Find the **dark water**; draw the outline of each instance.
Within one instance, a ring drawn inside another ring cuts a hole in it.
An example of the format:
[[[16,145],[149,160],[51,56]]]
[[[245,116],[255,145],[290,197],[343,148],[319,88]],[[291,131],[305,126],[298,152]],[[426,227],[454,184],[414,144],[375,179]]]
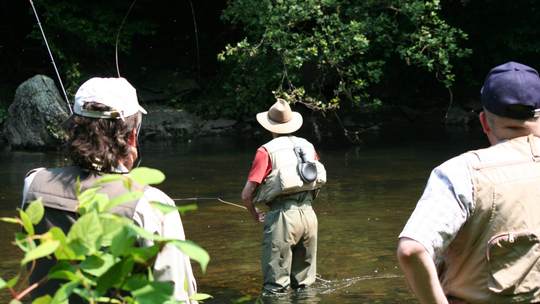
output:
[[[320,278],[311,289],[264,301],[274,303],[405,303],[414,302],[399,268],[395,256],[397,237],[421,193],[429,173],[432,168],[446,159],[469,149],[487,145],[477,130],[474,134],[425,128],[401,129],[381,133],[378,139],[368,140],[361,146],[321,147],[319,152],[328,172],[328,184],[321,192],[315,206],[319,221],[318,271]],[[259,261],[262,226],[254,222],[243,209],[208,200],[198,202],[198,211],[183,215],[183,221],[187,236],[207,249],[211,256],[211,261],[205,274],[195,265],[200,290],[215,297],[206,303],[252,303],[257,299],[261,284]],[[161,169],[168,179],[159,187],[174,198],[199,197],[221,197],[227,201],[238,202],[255,149],[267,138],[261,138],[261,142],[244,142],[240,139],[214,138],[185,143],[164,144],[143,143],[143,165]],[[26,171],[34,167],[59,165],[65,162],[59,153],[0,152],[0,216],[11,216],[19,204],[23,177]],[[0,276],[5,279],[14,275],[20,253],[10,244],[15,227],[0,222]],[[0,303],[8,303],[4,293],[0,298]]]

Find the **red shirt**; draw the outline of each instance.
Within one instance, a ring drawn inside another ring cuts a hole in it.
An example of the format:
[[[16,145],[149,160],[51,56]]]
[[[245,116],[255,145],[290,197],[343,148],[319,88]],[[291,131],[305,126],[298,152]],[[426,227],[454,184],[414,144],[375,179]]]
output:
[[[261,185],[262,182],[271,171],[272,170],[272,166],[271,162],[270,157],[267,151],[264,147],[259,147],[256,152],[255,158],[254,159],[250,171],[248,175],[248,181],[254,182]]]
[[[269,154],[265,148],[261,146],[257,149],[256,154],[251,167],[250,171],[248,175],[248,181],[254,182],[258,184],[261,184],[269,173],[271,172],[272,168],[271,160]],[[315,159],[318,160],[320,159],[317,153],[315,155]]]

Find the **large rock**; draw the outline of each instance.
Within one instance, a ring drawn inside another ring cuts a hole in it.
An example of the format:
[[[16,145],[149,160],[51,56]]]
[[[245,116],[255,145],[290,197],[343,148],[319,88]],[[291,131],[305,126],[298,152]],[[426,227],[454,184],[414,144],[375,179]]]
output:
[[[157,140],[160,139],[191,138],[199,133],[200,125],[200,119],[196,116],[185,111],[161,106],[145,106],[146,110],[148,111],[148,115],[144,115],[141,133],[142,138]]]
[[[8,116],[4,125],[4,136],[12,147],[33,148],[49,148],[57,146],[60,144],[62,137],[61,125],[69,116],[66,104],[59,93],[53,80],[46,76],[40,75],[36,75],[23,83],[17,88],[14,99],[8,110]]]

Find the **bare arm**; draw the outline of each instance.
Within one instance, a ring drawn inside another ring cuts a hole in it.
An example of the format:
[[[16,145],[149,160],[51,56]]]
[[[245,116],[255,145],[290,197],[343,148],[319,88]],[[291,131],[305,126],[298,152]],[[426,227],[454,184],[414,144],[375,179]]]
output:
[[[251,181],[247,181],[242,191],[241,196],[242,200],[256,222],[264,222],[264,212],[259,211],[254,205],[252,199],[253,201],[253,194],[256,189],[258,185],[257,183]]]
[[[428,303],[447,304],[448,301],[438,279],[436,267],[431,257],[425,249],[423,245],[413,239],[402,237],[399,241],[397,252],[398,261],[406,277],[408,284],[421,303]]]

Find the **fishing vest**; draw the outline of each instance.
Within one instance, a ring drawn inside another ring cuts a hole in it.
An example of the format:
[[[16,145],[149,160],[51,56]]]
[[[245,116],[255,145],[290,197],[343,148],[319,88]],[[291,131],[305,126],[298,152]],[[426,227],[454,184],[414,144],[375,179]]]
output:
[[[518,138],[497,144],[489,148],[465,153],[471,174],[475,207],[469,219],[460,230],[443,256],[443,263],[439,273],[442,286],[447,295],[459,298],[469,303],[525,303],[540,302],[540,139],[532,135]]]
[[[284,195],[318,189],[326,183],[326,172],[324,167],[320,162],[316,160],[316,153],[312,144],[305,139],[293,136],[280,136],[263,145],[269,155],[272,166],[272,170],[261,184],[257,187],[253,201],[255,203],[266,203],[270,202],[280,195]],[[307,183],[302,180],[297,170],[298,160],[297,156],[294,151],[295,146],[301,148],[304,153],[306,160],[315,163],[317,170],[317,178],[312,183]]]
[[[80,192],[95,186],[96,181],[100,178],[99,174],[74,166],[68,167],[44,169],[37,172],[28,190],[25,203],[29,203],[41,197],[43,204],[47,211],[44,218],[45,229],[56,226],[67,232],[76,218],[79,204],[75,190],[78,178],[81,186]],[[100,185],[99,193],[104,193],[112,199],[126,193],[128,191],[121,181],[117,181]],[[132,219],[135,212],[136,201],[115,206],[109,212]],[[135,189],[142,190],[142,187],[135,185]]]
[[[76,189],[77,178],[79,178],[81,187],[81,192],[87,189],[95,186],[95,182],[101,177],[97,174],[74,166],[70,167],[44,169],[38,170],[28,190],[25,205],[41,197],[45,209],[45,213],[43,219],[35,228],[37,233],[44,233],[53,227],[60,227],[66,235],[73,223],[77,220],[78,214],[77,215],[78,202],[76,194]],[[53,259],[39,259],[33,272],[30,277],[30,283],[37,282],[48,273],[49,269],[53,267],[57,262]],[[97,192],[107,194],[111,199],[127,192],[122,182],[113,182],[103,184]],[[111,208],[109,212],[132,219],[135,213],[136,201],[132,201]],[[56,280],[50,280],[36,289],[32,292],[32,299],[47,294],[53,294],[59,287],[60,282]],[[70,303],[86,303],[74,294],[70,299]],[[135,189],[141,190],[145,188],[136,185]]]

